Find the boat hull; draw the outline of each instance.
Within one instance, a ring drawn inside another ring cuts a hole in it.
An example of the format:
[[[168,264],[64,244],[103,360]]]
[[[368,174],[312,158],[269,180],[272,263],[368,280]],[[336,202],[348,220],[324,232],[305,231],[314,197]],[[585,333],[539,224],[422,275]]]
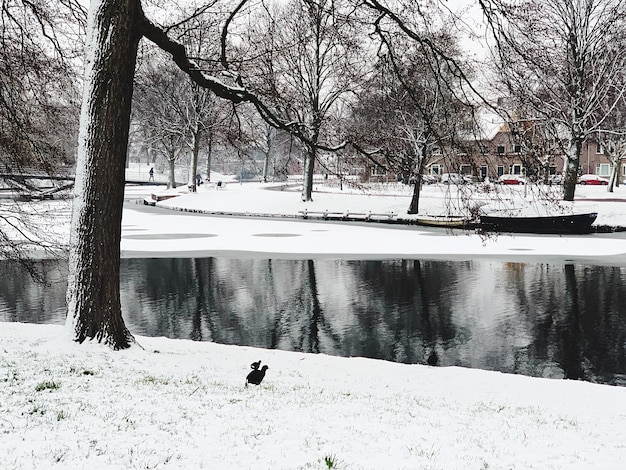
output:
[[[425,226],[448,228],[463,228],[469,226],[470,221],[466,217],[458,216],[460,217],[452,216],[419,216],[416,220],[417,224]]]
[[[597,213],[585,213],[583,214],[560,215],[554,216],[520,217],[514,217],[492,216],[486,215],[480,217],[480,224],[482,229],[486,231],[493,232],[527,233],[548,234],[586,234],[594,232],[592,225],[597,217]]]

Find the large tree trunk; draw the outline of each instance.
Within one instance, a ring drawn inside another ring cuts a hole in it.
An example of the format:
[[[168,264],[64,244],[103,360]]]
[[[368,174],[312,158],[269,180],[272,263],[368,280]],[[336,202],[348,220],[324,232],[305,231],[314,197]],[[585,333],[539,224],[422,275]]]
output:
[[[209,134],[208,138],[207,149],[207,177],[206,181],[209,182],[211,181],[211,177],[212,157],[212,134]]]
[[[411,202],[409,208],[407,212],[409,214],[419,214],[419,200],[421,189],[421,174],[418,174],[414,185],[412,197]]]
[[[175,169],[175,158],[173,152],[171,153],[168,159],[169,173],[169,180],[168,187],[174,189],[172,188],[176,188]]]
[[[197,192],[197,184],[198,184],[196,175],[198,174],[198,160],[200,148],[200,135],[201,131],[199,129],[195,129],[192,133],[192,156],[190,166],[190,174],[188,180],[188,184],[190,192]]]
[[[569,150],[564,170],[564,195],[563,200],[568,201],[573,201],[578,177],[578,173],[580,161],[580,157],[582,150],[582,139],[573,138]]]
[[[301,197],[303,202],[308,202],[313,200],[312,197],[313,182],[314,170],[316,159],[316,149],[312,146],[306,145],[306,152],[304,166],[304,173],[303,188]]]
[[[121,222],[125,177],[124,170],[127,148],[134,69],[139,38],[136,25],[141,9],[138,0],[92,0],[90,5],[84,85],[71,229],[68,289],[67,293],[68,311],[66,326],[71,329],[74,341],[82,342],[89,338],[106,344],[116,349],[128,348],[134,339],[123,322],[119,293]]]
[[[265,141],[267,150],[265,153],[263,168],[263,181],[266,182],[268,181],[269,167],[272,153],[273,135],[273,129],[269,126],[267,126],[266,129]]]

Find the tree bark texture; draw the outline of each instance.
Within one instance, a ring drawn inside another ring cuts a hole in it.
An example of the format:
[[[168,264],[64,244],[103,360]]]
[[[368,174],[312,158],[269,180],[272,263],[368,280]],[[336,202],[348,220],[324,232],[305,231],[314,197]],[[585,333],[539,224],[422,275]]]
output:
[[[212,141],[213,137],[210,131],[208,136],[207,151],[207,167],[206,165],[207,172],[207,176],[206,181],[209,182],[211,181],[211,177],[212,157]]]
[[[564,169],[564,192],[563,201],[574,201],[576,186],[578,178],[578,172],[580,165],[580,157],[582,150],[583,138],[574,138],[571,143],[567,157],[566,165]]]
[[[168,158],[169,178],[168,188],[176,188],[175,168],[176,158],[174,154],[172,154],[174,153],[170,154]]]
[[[418,173],[416,177],[416,181],[413,186],[413,192],[411,200],[410,205],[407,212],[409,214],[419,214],[419,203],[421,188],[421,173]]]
[[[136,25],[142,9],[138,0],[92,0],[90,6],[84,86],[71,228],[68,290],[67,295],[68,305],[67,326],[72,329],[74,341],[82,342],[87,339],[92,339],[118,349],[128,348],[133,340],[122,319],[119,290],[121,225],[125,177],[125,169],[134,71],[139,38]]]
[[[190,164],[190,173],[189,178],[188,185],[190,192],[197,192],[198,180],[197,182],[198,168],[198,162],[200,150],[201,130],[197,127],[191,131],[192,139],[192,156]]]
[[[306,149],[305,160],[304,165],[303,184],[303,188],[301,198],[303,202],[308,202],[313,200],[312,196],[313,186],[314,169],[317,156],[316,148],[307,144],[305,147]]]

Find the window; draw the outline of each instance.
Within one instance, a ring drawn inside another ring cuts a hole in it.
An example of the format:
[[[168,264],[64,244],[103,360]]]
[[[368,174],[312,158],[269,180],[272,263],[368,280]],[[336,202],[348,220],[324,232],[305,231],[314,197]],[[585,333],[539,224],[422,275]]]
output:
[[[498,165],[497,168],[497,175],[498,177],[503,175],[504,173],[504,166],[502,165]]]
[[[482,165],[480,168],[480,175],[482,179],[484,179],[486,178],[488,173],[488,169],[486,165]]]
[[[600,176],[609,177],[610,175],[610,165],[608,164],[603,164],[599,163],[597,164],[596,165],[596,174]]]
[[[460,174],[465,175],[471,175],[471,166],[466,164],[462,164],[460,167]]]
[[[441,165],[437,164],[434,164],[430,166],[430,174],[433,175],[437,175],[441,174],[442,170]]]
[[[521,151],[521,145],[517,144],[510,146],[510,153],[520,153]]]
[[[498,145],[496,150],[497,152],[497,154],[503,154],[505,153],[505,149],[504,145]]]
[[[522,165],[518,164],[515,164],[511,166],[511,173],[515,175],[521,175],[522,173]]]
[[[602,145],[600,143],[596,143],[596,154],[601,154],[605,153],[603,151]]]
[[[372,168],[372,176],[385,176],[387,173],[387,171],[384,167],[380,166],[376,166]]]

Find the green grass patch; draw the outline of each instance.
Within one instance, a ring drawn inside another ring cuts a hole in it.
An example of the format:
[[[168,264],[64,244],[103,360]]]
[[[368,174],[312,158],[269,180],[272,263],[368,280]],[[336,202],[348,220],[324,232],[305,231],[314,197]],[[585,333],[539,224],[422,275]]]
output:
[[[60,388],[60,384],[56,382],[52,381],[47,381],[39,383],[35,388],[35,391],[39,392],[47,390],[56,390]]]
[[[146,385],[168,385],[169,383],[169,379],[160,377],[157,377],[150,375],[146,376],[145,376],[141,379],[141,383],[145,384]]]
[[[337,455],[328,455],[324,457],[324,462],[328,469],[338,469],[340,464],[339,458],[338,460],[336,456]]]

